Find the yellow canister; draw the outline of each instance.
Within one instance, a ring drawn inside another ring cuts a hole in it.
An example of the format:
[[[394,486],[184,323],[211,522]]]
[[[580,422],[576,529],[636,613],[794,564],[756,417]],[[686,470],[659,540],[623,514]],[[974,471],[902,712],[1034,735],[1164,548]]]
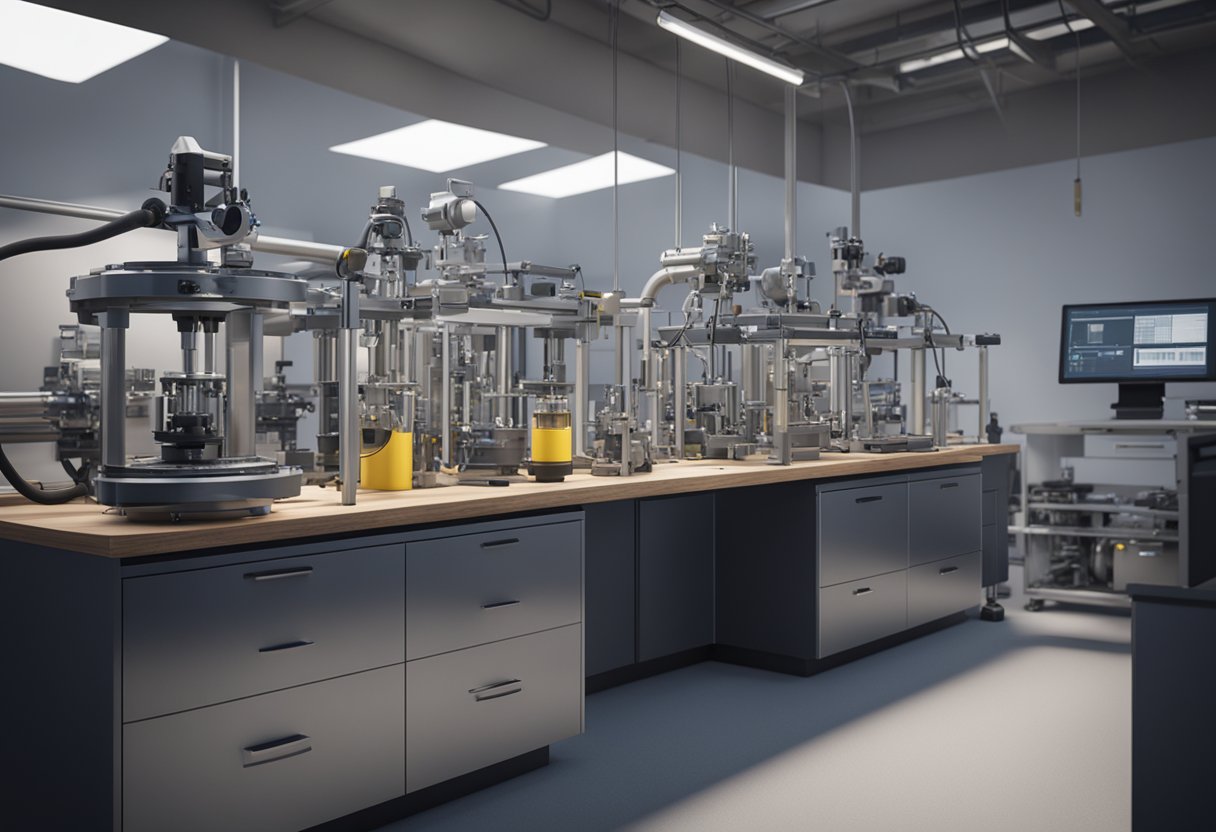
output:
[[[412,432],[394,430],[388,433],[388,441],[373,451],[361,453],[360,464],[360,486],[366,489],[392,491],[410,490],[412,486],[413,446],[413,437]]]
[[[533,426],[531,438],[532,458],[533,462],[552,463],[567,463],[571,461],[572,455],[572,434],[570,425],[563,428],[544,428]]]

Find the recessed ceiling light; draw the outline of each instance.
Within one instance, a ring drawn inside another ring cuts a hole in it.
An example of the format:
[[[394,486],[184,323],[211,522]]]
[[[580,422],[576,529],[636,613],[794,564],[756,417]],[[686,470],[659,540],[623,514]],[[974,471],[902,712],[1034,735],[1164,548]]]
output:
[[[609,152],[586,160],[501,184],[499,189],[555,198],[566,197],[611,187],[614,182],[613,153]],[[667,176],[675,173],[674,169],[619,151],[617,179],[621,185]]]
[[[957,48],[926,57],[903,62],[899,66],[900,74],[907,74],[965,58],[963,50]],[[974,50],[978,53],[983,54],[1009,48],[1009,39],[1004,36],[973,44]]]
[[[1039,41],[1051,39],[1072,32],[1079,32],[1093,27],[1095,24],[1087,18],[1081,18],[1065,23],[1053,24],[1025,32],[1026,36],[1033,40]]]
[[[547,146],[542,142],[438,120],[427,120],[409,126],[331,147],[331,151],[419,169],[436,173],[444,173]]]
[[[0,0],[0,63],[62,82],[81,83],[149,51],[166,42],[168,37],[19,0]]]

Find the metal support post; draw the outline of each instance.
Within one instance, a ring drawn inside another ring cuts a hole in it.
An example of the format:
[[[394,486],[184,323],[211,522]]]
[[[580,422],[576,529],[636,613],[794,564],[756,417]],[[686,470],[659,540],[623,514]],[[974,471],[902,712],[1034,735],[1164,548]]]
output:
[[[576,457],[587,456],[586,439],[589,419],[588,412],[589,358],[589,346],[581,337],[575,341],[575,358],[576,372],[573,407],[573,421],[575,428],[573,440],[573,452]]]
[[[989,358],[987,346],[981,345],[977,347],[978,353],[978,385],[979,389],[978,400],[979,420],[977,434],[977,442],[982,443],[986,442],[986,433],[990,415],[989,386]]]
[[[101,328],[101,346],[100,369],[102,378],[101,393],[101,461],[103,466],[116,468],[125,466],[126,372],[125,336],[129,323],[129,313],[125,310],[111,310],[97,315],[98,323]]]
[[[910,356],[911,372],[911,389],[910,433],[917,435],[923,435],[927,434],[925,413],[927,393],[926,384],[926,349],[913,349]]]
[[[227,352],[227,409],[226,420],[228,433],[224,455],[234,457],[256,456],[256,393],[262,388],[263,362],[262,348],[263,320],[262,314],[250,308],[233,312],[227,316],[225,329]]]
[[[355,505],[359,476],[361,439],[359,431],[357,374],[360,327],[359,312],[359,282],[346,278],[342,283],[341,317],[338,346],[339,448],[339,473],[343,505]]]
[[[686,398],[687,392],[687,348],[682,345],[678,345],[671,350],[674,454],[676,459],[683,459],[685,455],[685,435],[687,404]]]

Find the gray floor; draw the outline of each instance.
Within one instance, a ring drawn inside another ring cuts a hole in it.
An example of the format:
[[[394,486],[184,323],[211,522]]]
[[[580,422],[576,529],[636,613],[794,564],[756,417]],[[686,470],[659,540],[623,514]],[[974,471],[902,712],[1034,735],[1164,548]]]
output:
[[[602,830],[902,830],[999,832],[1025,829],[1117,832],[1130,829],[1130,622],[1128,616],[1078,608],[1025,612],[1017,596],[1004,602],[1009,616],[1002,625],[973,620],[805,680],[718,663],[703,664],[588,697],[585,735],[554,745],[550,766],[384,828],[383,832]]]

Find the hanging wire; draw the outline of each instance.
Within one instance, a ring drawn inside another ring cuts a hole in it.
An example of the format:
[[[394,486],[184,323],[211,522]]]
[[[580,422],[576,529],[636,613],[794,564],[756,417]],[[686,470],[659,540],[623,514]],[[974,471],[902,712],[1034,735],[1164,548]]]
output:
[[[681,80],[682,76],[681,57],[681,42],[680,38],[675,38],[675,140],[676,162],[675,189],[675,246],[678,251],[682,246],[682,145],[681,122]]]
[[[1077,217],[1081,216],[1081,84],[1081,45],[1079,32],[1073,28],[1063,5],[1063,0],[1057,0],[1064,23],[1068,30],[1073,35],[1075,47],[1076,123],[1076,159],[1074,189],[1074,212]]]
[[[611,13],[612,104],[613,162],[613,183],[612,198],[613,220],[613,289],[615,293],[620,290],[619,253],[619,150],[618,121],[618,28],[620,0],[614,0]]]
[[[734,64],[732,60],[725,58],[726,68],[727,125],[728,147],[728,221],[732,232],[738,232],[737,185],[737,171],[734,155],[734,96],[733,92]]]

